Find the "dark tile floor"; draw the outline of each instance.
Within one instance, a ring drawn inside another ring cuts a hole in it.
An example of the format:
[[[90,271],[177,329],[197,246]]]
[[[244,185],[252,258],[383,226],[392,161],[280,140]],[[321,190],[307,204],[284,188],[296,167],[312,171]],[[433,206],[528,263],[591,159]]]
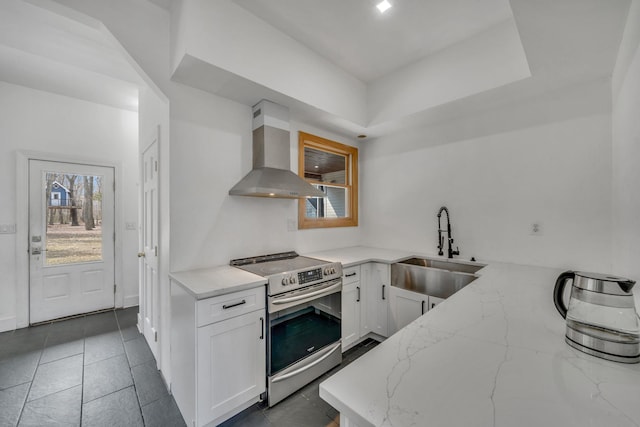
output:
[[[322,376],[276,405],[272,408],[268,408],[265,402],[256,404],[222,424],[218,427],[262,427],[266,426],[273,427],[339,427],[339,414],[335,409],[319,397],[319,384],[323,381],[361,356],[378,344],[375,340],[367,340],[343,354],[342,364]]]
[[[4,333],[0,333],[0,426],[185,426],[173,398],[167,391],[150,349],[136,327],[138,307],[111,311]]]
[[[172,396],[168,393],[149,348],[136,326],[138,307],[132,307],[8,332],[0,333],[0,426],[104,426],[109,427],[128,426],[185,426]],[[339,425],[338,412],[319,397],[318,384],[378,344],[370,339],[344,354],[342,365],[329,372],[272,408],[268,408],[265,403],[256,404],[221,425],[225,427],[256,426],[335,427]]]

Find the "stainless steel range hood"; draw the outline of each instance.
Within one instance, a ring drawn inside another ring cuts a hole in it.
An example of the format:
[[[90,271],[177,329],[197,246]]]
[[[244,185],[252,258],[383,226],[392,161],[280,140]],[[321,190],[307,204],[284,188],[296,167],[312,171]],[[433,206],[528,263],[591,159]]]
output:
[[[288,198],[325,197],[324,193],[317,189],[289,170],[290,166],[290,151],[289,114],[287,108],[263,99],[253,107],[253,169],[229,191],[230,195],[261,197]]]

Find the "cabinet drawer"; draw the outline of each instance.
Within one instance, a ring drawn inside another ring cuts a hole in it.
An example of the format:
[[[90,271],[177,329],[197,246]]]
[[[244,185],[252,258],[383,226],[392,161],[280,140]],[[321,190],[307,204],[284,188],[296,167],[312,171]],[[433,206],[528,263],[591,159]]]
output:
[[[252,289],[246,290],[197,301],[197,327],[202,326],[227,319],[257,310],[265,308],[265,287],[260,287]]]
[[[361,273],[360,267],[359,265],[357,266],[347,268],[343,268],[343,285],[359,281]]]

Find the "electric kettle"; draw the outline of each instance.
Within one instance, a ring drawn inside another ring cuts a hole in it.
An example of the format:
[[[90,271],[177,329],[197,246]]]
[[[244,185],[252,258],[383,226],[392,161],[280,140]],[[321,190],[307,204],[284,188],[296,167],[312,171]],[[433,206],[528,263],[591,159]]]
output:
[[[593,273],[566,271],[557,278],[554,290],[554,303],[559,312],[566,320],[566,332],[565,341],[571,346],[585,353],[609,360],[626,363],[640,363],[640,328],[632,291],[635,281],[619,277]],[[573,281],[567,309],[563,299],[565,286],[569,280]]]

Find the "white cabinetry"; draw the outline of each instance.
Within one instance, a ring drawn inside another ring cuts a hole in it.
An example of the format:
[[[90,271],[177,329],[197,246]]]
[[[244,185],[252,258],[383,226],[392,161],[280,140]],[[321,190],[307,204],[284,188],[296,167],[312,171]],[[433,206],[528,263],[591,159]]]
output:
[[[393,334],[436,306],[444,300],[444,299],[410,291],[392,286],[389,289],[390,318],[389,325],[389,335]]]
[[[391,332],[394,333],[407,325],[425,313],[428,309],[428,301],[429,297],[426,295],[391,286],[389,292],[391,319]]]
[[[445,300],[444,298],[440,298],[432,296],[429,296],[429,310],[433,309],[436,306]]]
[[[256,402],[266,390],[265,377],[266,354],[265,341],[265,292],[263,287],[233,293],[197,301],[177,284],[172,282],[171,288],[172,302],[171,360],[172,366],[172,392],[187,425],[193,426],[216,425]]]
[[[343,269],[343,287],[341,297],[342,312],[341,317],[342,343],[342,351],[345,351],[359,340],[360,336],[360,327],[362,292],[360,281],[360,266]]]
[[[362,280],[363,286],[366,290],[366,302],[364,312],[362,315],[361,334],[363,336],[367,333],[372,332],[386,338],[388,335],[388,312],[389,308],[388,299],[388,289],[390,281],[390,270],[389,265],[380,263],[369,263],[361,266]]]
[[[370,336],[380,339],[388,336],[388,295],[390,276],[389,265],[380,263],[369,263],[343,269],[342,312],[342,351],[345,351],[364,338]]]

